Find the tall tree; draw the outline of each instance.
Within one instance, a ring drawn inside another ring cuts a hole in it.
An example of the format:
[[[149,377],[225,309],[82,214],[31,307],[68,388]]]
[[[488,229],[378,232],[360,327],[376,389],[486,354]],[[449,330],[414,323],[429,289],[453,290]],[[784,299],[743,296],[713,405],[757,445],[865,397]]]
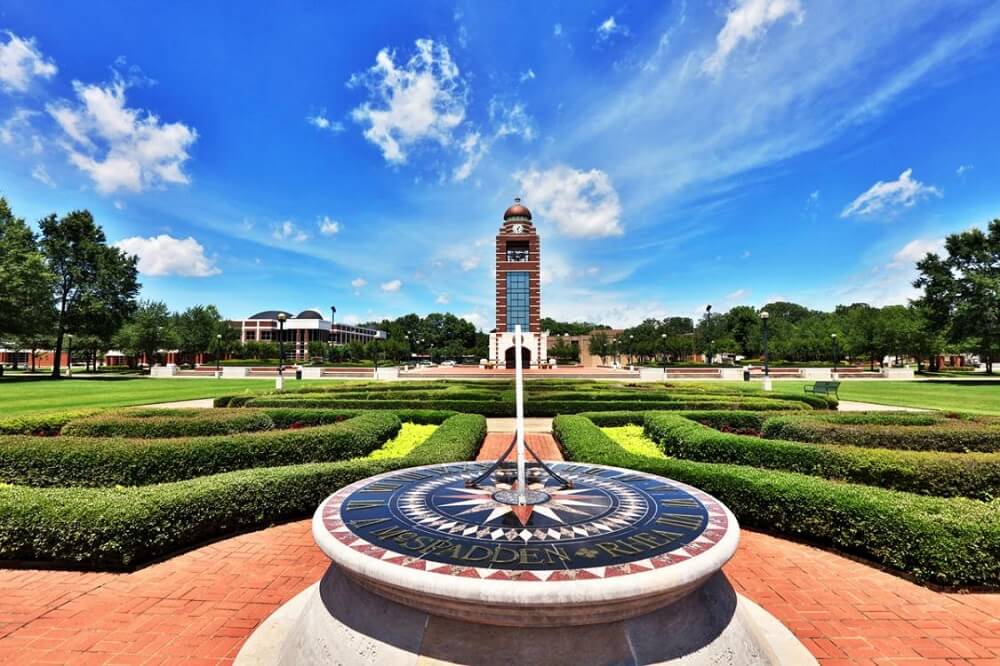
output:
[[[45,259],[39,250],[36,236],[23,219],[15,218],[5,198],[0,198],[0,340],[27,342],[27,347],[34,348],[34,342],[45,336],[51,328],[54,319],[53,276],[46,266]]]
[[[988,373],[992,373],[993,361],[1000,350],[1000,218],[989,223],[986,233],[977,228],[948,236],[945,243],[946,258],[929,252],[917,265],[920,275],[913,284],[925,291],[920,302],[933,322],[947,331],[949,342],[958,343],[967,340],[971,341],[985,363]]]
[[[147,366],[153,366],[157,350],[175,346],[177,337],[172,325],[173,321],[166,305],[162,302],[150,301],[143,301],[138,306],[134,314],[118,333],[115,338],[116,346],[132,356],[144,355]]]
[[[224,320],[214,305],[197,305],[173,316],[173,328],[176,334],[178,349],[184,354],[192,356],[202,353],[210,353],[214,356],[218,352],[224,352],[234,345],[240,334]]]
[[[134,309],[139,288],[136,258],[127,255],[117,248],[108,246],[102,229],[96,224],[88,211],[74,211],[59,219],[53,214],[40,221],[42,236],[40,245],[49,270],[54,276],[54,292],[57,309],[54,358],[52,373],[54,377],[60,376],[64,335],[69,331],[88,334],[98,328],[103,332],[123,322]]]

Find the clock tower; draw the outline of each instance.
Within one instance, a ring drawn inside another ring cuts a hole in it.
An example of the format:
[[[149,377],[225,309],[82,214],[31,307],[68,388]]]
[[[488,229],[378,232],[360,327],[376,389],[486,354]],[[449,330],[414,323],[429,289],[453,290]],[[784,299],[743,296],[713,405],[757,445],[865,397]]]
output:
[[[540,244],[530,211],[516,198],[514,204],[505,211],[502,225],[496,237],[496,328],[490,339],[490,360],[501,366],[514,367],[516,348],[514,338],[515,325],[520,325],[525,340],[521,351],[523,367],[538,367],[540,363],[547,361],[547,335],[540,330]]]

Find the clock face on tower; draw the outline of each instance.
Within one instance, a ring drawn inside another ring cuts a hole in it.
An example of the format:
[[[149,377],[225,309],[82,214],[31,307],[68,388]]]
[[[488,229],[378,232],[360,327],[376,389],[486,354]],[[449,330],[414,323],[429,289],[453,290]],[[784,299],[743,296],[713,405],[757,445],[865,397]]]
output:
[[[512,228],[513,233],[518,234],[523,233],[524,229],[523,225],[521,224],[514,224]]]

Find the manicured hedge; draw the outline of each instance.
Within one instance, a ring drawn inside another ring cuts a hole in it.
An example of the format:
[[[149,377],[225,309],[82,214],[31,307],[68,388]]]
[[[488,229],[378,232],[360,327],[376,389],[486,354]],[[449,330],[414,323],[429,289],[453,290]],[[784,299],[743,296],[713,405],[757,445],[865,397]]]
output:
[[[137,485],[174,481],[239,469],[339,460],[365,455],[396,435],[401,426],[399,418],[389,412],[368,412],[341,423],[293,430],[259,432],[210,437],[139,440],[135,439],[60,437],[45,438],[17,436],[0,438],[0,482],[37,486],[92,486]]]
[[[243,410],[221,410],[192,409],[188,410],[163,410],[150,414],[143,412],[117,411],[107,412],[81,419],[72,420],[62,428],[61,434],[65,436],[85,437],[152,438],[189,437],[221,435],[269,430],[275,427],[274,421],[266,414],[259,411]]]
[[[313,426],[334,423],[363,414],[369,410],[353,409],[307,409],[296,407],[263,408],[260,411],[270,417],[278,428],[285,428],[297,426]],[[392,411],[401,421],[419,424],[440,424],[459,412],[437,409],[400,409]]]
[[[785,401],[763,398],[736,398],[732,401],[722,400],[694,400],[644,401],[632,403],[646,410],[762,410],[785,411],[799,409],[810,409],[806,403],[791,400]],[[246,407],[259,408],[287,407],[292,406],[304,409],[358,409],[391,410],[410,409],[423,405],[425,401],[393,400],[372,400],[356,401],[331,398],[303,398],[294,400],[264,397],[251,399],[244,403]],[[621,411],[622,407],[631,405],[622,401],[611,401],[605,402],[598,400],[549,401],[534,399],[525,401],[525,415],[542,417],[596,411]],[[493,417],[506,417],[515,415],[513,403],[498,400],[482,401],[470,401],[437,399],[433,401],[434,407],[464,413],[473,413]]]
[[[938,498],[826,480],[806,475],[734,465],[638,456],[627,453],[588,419],[578,416],[560,416],[554,420],[553,430],[572,460],[612,465],[650,472],[689,483],[719,498],[736,514],[741,524],[801,538],[859,555],[910,575],[923,582],[954,586],[981,586],[1000,588],[1000,505],[961,498]]]
[[[0,419],[0,435],[25,435],[46,436],[57,435],[65,425],[71,421],[94,414],[97,410],[89,409],[83,410],[25,415]]]
[[[956,451],[1000,452],[1000,424],[994,419],[969,417],[949,419],[941,417],[907,414],[865,414],[866,419],[856,415],[831,415],[821,418],[778,417],[767,419],[762,430],[762,436],[773,439],[791,439],[799,441],[852,444],[857,446],[930,451]]]
[[[645,434],[661,446],[668,455],[695,461],[729,463],[789,471],[856,483],[943,497],[962,496],[988,500],[1000,495],[1000,454],[970,454],[900,451],[773,440],[722,432],[679,415],[651,412],[645,416]]]
[[[219,536],[265,527],[276,522],[310,515],[322,500],[342,486],[378,473],[410,466],[472,459],[486,434],[485,419],[476,415],[455,415],[444,422],[433,434],[404,458],[373,460],[359,458],[338,462],[249,469],[171,483],[127,488],[60,488],[0,487],[0,560],[78,566],[103,570],[128,570],[149,561]]]

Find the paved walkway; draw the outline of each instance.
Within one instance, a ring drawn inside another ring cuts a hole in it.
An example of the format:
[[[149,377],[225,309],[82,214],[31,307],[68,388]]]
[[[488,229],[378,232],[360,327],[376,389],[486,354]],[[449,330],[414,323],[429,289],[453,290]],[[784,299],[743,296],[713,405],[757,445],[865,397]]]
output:
[[[214,543],[128,575],[0,569],[0,664],[229,664],[246,638],[266,616],[321,576],[329,561],[313,543],[307,519]],[[784,622],[826,666],[886,664],[997,664],[1000,657],[1000,595],[938,593],[845,558],[812,547],[745,530],[737,554],[724,570],[738,589]]]
[[[206,399],[198,399],[141,405],[144,408],[167,409],[190,408],[197,408],[208,409],[213,408],[214,402],[212,398]]]
[[[525,443],[543,460],[562,460],[563,457],[558,445],[551,434],[527,432],[525,436]],[[510,444],[514,434],[513,432],[490,432],[485,439],[476,460],[496,461]],[[516,451],[512,450],[506,460],[516,460]]]
[[[930,410],[916,408],[887,405],[872,403],[840,400],[838,406],[838,410],[846,412],[871,411],[891,411],[914,412],[925,412]]]
[[[550,417],[524,417],[525,432],[532,433],[550,433],[552,430],[552,423],[553,419]],[[487,419],[487,428],[488,432],[515,432],[516,419],[512,417],[492,417]]]

